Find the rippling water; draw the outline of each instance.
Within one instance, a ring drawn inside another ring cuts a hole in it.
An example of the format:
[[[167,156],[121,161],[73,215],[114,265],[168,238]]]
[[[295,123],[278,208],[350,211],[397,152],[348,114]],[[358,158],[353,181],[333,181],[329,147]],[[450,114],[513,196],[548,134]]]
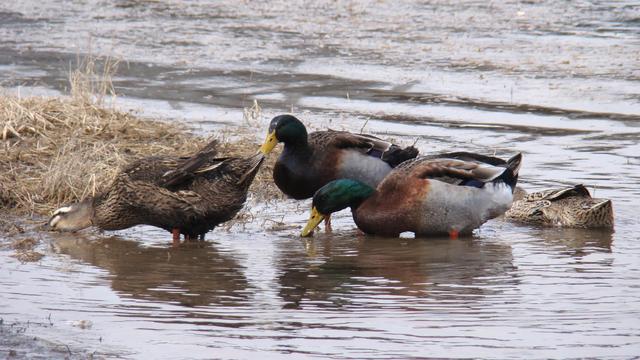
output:
[[[462,149],[506,156],[523,151],[522,185],[529,190],[583,182],[599,197],[612,198],[616,215],[615,232],[536,228],[516,225],[497,219],[484,225],[471,239],[368,239],[357,234],[347,211],[336,215],[334,236],[321,233],[306,242],[297,236],[306,216],[308,203],[251,204],[252,223],[214,231],[204,248],[169,249],[169,234],[146,226],[107,234],[52,235],[39,233],[47,256],[39,263],[21,264],[0,249],[0,315],[3,328],[22,327],[22,333],[51,341],[60,356],[83,349],[110,357],[181,358],[375,358],[442,357],[521,358],[578,357],[627,358],[640,355],[640,276],[637,205],[640,198],[640,40],[640,9],[631,2],[515,2],[499,3],[438,1],[433,3],[373,1],[234,3],[151,1],[90,1],[62,4],[48,0],[0,4],[0,81],[11,91],[29,94],[65,92],[66,76],[79,51],[122,57],[116,82],[120,106],[138,108],[145,114],[186,121],[202,133],[215,132],[222,126],[242,126],[242,108],[257,98],[265,111],[255,131],[256,140],[264,136],[267,121],[275,114],[292,110],[312,126],[364,130],[408,144],[415,142],[422,152]],[[79,320],[90,320],[93,326],[79,326]]]

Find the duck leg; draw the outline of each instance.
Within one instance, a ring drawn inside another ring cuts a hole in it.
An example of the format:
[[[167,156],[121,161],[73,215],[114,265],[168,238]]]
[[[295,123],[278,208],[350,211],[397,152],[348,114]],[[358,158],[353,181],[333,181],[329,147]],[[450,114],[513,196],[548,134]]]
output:
[[[331,218],[331,214],[327,215],[324,220],[325,224],[325,233],[332,233]]]
[[[451,240],[455,240],[458,239],[459,235],[459,232],[457,230],[453,229],[449,230],[449,236]]]
[[[173,247],[178,247],[180,244],[180,229],[178,228],[174,228],[172,229],[173,243],[172,242]]]

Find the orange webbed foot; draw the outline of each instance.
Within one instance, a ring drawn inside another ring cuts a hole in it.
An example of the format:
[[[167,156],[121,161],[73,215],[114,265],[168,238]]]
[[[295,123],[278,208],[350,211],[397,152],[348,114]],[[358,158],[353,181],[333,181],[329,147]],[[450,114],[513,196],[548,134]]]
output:
[[[331,219],[331,215],[329,215],[324,219],[325,225],[325,233],[332,233]]]
[[[455,240],[459,238],[459,232],[457,230],[453,229],[452,228],[449,232],[449,236],[451,240]]]

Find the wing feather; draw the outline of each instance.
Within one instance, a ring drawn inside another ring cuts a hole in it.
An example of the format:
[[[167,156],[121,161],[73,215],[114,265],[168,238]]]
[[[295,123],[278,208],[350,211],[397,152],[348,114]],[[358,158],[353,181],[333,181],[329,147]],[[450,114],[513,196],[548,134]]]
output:
[[[468,180],[476,180],[484,183],[492,181],[499,177],[505,170],[506,168],[473,162],[454,159],[437,159],[420,162],[412,171],[412,175],[420,178],[429,179],[434,179],[453,184],[459,184]]]
[[[218,141],[214,139],[208,144],[192,156],[176,164],[175,168],[165,173],[159,182],[159,185],[167,188],[178,185],[193,178],[194,174],[199,168],[208,163],[210,159],[217,154]]]

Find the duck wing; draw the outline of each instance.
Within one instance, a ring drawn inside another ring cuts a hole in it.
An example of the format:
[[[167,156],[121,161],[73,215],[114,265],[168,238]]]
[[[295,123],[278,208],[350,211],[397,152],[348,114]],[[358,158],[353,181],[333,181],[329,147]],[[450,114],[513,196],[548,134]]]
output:
[[[431,156],[423,157],[405,162],[395,169],[390,176],[395,177],[404,177],[409,176],[424,179],[432,179],[455,185],[482,187],[489,182],[503,181],[513,189],[517,181],[517,175],[521,161],[521,154],[519,154],[504,162],[507,166],[496,166],[486,162],[477,160],[467,161],[454,158],[435,158]]]
[[[452,152],[426,156],[424,157],[430,159],[449,158],[485,164],[502,167],[510,167],[515,176],[517,177],[519,171],[522,154],[518,153],[506,161],[497,157],[462,151],[460,152]]]
[[[210,180],[218,179],[220,180],[224,179],[228,183],[238,187],[249,186],[253,180],[265,158],[265,156],[259,152],[247,158],[239,158],[233,157],[214,159],[215,160],[221,160],[220,162],[211,164],[213,165],[203,167],[195,172],[197,174],[203,174]]]
[[[488,165],[481,163],[452,159],[435,159],[422,162],[412,171],[412,175],[424,179],[433,179],[456,185],[462,185],[473,180],[485,183],[495,180],[504,172],[505,168]]]
[[[525,196],[524,201],[533,202],[537,201],[546,200],[552,202],[556,201],[570,197],[582,197],[591,198],[591,195],[586,187],[581,184],[579,184],[572,187],[568,187],[564,188],[546,190],[529,194]]]
[[[210,163],[212,159],[217,153],[218,141],[214,139],[195,154],[187,158],[180,158],[175,164],[173,169],[168,171],[163,174],[158,183],[161,187],[173,187],[192,179],[196,173],[203,172],[201,168],[204,165],[213,166]]]
[[[389,166],[394,167],[409,159],[414,158],[418,155],[418,150],[412,146],[402,148],[390,142],[371,135],[363,134],[358,134],[342,131],[327,130],[311,133],[309,138],[310,142],[314,148],[327,151],[331,148],[342,149],[351,149],[373,157],[379,158],[389,164]]]
[[[193,178],[196,173],[202,168],[211,166],[225,160],[225,158],[217,159],[212,158],[216,153],[217,142],[215,139],[195,154],[187,157],[169,156],[152,156],[143,158],[132,162],[128,165],[117,175],[116,179],[123,177],[131,181],[138,181],[151,183],[159,186],[173,189]]]
[[[445,158],[456,159],[466,161],[480,162],[488,164],[495,166],[506,166],[508,162],[500,158],[468,152],[460,151],[458,152],[450,152],[424,156],[424,158],[429,159],[438,159]]]

